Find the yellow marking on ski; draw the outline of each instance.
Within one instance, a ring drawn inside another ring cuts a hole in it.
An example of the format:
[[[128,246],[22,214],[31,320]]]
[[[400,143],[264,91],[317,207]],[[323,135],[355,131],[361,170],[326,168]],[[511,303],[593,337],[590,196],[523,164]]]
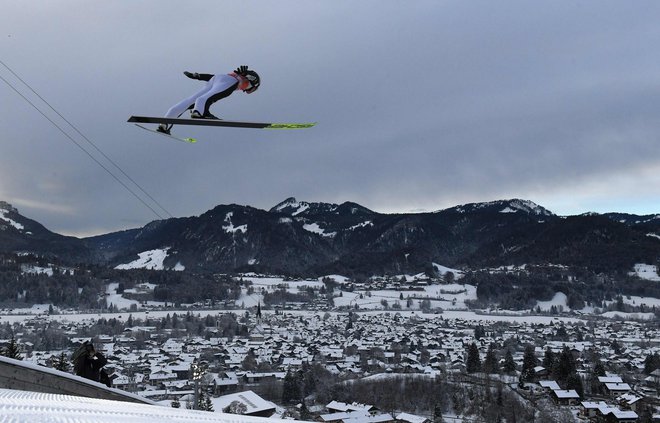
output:
[[[263,128],[266,129],[299,129],[308,128],[312,127],[316,125],[316,123],[275,123]]]

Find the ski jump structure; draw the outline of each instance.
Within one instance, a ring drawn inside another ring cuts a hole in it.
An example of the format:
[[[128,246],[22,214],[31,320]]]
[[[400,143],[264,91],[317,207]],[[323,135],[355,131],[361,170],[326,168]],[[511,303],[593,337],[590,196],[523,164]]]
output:
[[[155,402],[137,395],[114,388],[109,388],[105,385],[72,374],[41,366],[31,363],[0,356],[0,388],[16,390],[69,395],[85,397],[155,405]]]

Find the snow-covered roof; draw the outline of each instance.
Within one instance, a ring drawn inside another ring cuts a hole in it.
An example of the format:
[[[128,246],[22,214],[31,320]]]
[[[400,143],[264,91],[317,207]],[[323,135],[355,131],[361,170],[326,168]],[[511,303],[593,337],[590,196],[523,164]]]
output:
[[[411,423],[422,423],[428,420],[426,417],[420,416],[415,415],[407,413],[401,413],[397,415],[396,416],[396,420],[403,421]]]
[[[246,407],[245,414],[252,414],[271,409],[275,410],[276,406],[275,404],[262,398],[251,390],[239,392],[211,399],[214,409],[214,410],[221,411],[229,406],[232,402],[237,401],[243,403]]]
[[[575,398],[579,399],[579,394],[574,390],[553,390],[554,394],[558,397],[556,398],[564,399],[568,399]]]
[[[628,391],[632,388],[626,383],[607,383],[605,384],[608,390],[613,391]]]
[[[343,419],[343,423],[379,423],[392,421],[393,417],[389,414],[380,414],[376,415],[358,416],[347,418],[349,419]]]
[[[553,380],[541,380],[543,381],[539,381],[539,385],[544,388],[547,388],[553,390],[559,390],[561,389],[557,382]]]
[[[604,383],[621,383],[623,382],[620,376],[599,376],[598,379],[599,382]]]

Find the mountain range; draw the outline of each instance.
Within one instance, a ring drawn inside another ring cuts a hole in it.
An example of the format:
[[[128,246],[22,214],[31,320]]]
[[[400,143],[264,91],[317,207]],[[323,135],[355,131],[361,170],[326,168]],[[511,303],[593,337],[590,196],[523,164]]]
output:
[[[63,263],[115,266],[134,261],[143,251],[162,250],[167,254],[162,264],[167,269],[174,268],[197,272],[257,272],[295,276],[313,276],[335,274],[357,277],[371,275],[417,273],[433,269],[433,262],[452,267],[469,269],[519,264],[550,264],[585,267],[593,271],[611,274],[630,271],[635,263],[657,263],[660,258],[660,215],[641,216],[621,213],[589,214],[574,216],[559,216],[530,201],[515,199],[463,205],[428,213],[386,214],[375,212],[358,204],[349,202],[338,204],[305,202],[289,198],[268,210],[233,204],[218,206],[198,216],[153,221],[143,227],[86,238],[67,237],[51,232],[39,223],[23,216],[8,203],[0,202],[0,253],[29,252],[45,257],[55,258]]]

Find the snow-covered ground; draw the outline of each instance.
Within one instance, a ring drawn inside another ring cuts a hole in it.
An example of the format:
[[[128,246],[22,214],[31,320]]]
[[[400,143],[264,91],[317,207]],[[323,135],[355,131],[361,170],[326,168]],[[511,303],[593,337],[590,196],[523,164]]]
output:
[[[26,308],[2,309],[2,313],[8,313],[14,315],[40,315],[47,314],[49,310],[51,304],[34,304],[32,307]],[[58,308],[54,306],[54,310],[58,310]]]
[[[567,296],[561,292],[557,292],[551,300],[547,301],[538,301],[537,306],[543,311],[550,311],[553,306],[559,310],[561,306],[562,311],[569,311],[570,309],[567,304]]]
[[[133,403],[64,395],[0,389],[0,422],[30,423],[34,422],[47,423],[114,423],[118,422],[129,423],[197,422],[240,423],[261,423],[265,419],[218,412],[198,411],[155,405]],[[272,423],[290,423],[290,420],[268,419]]]
[[[161,270],[165,270],[164,261],[167,257],[170,247],[159,249],[149,250],[138,254],[139,258],[131,262],[116,266],[115,269],[125,270],[130,269],[140,269]],[[181,271],[186,269],[181,263],[177,263],[171,270]]]
[[[354,283],[350,289],[342,285],[351,283],[349,279],[340,275],[330,275],[316,279],[300,280],[287,280],[283,277],[261,275],[253,273],[242,274],[239,278],[250,284],[243,284],[240,297],[235,301],[235,306],[242,308],[256,307],[260,303],[264,306],[264,295],[283,288],[290,293],[302,293],[309,289],[317,291],[325,287],[324,278],[330,278],[340,285],[334,289],[334,306],[353,309],[362,312],[381,312],[386,311],[424,315],[422,309],[428,308],[428,317],[437,316],[440,312],[444,318],[450,318],[481,321],[531,321],[527,311],[488,310],[473,312],[468,311],[467,301],[477,299],[476,286],[460,283],[461,273],[454,269],[450,269],[436,264],[436,269],[442,273],[453,272],[457,282],[449,283],[425,285],[423,275],[401,275],[394,280],[399,281],[416,282],[416,289],[401,288],[397,289],[395,283],[375,278],[374,283],[384,288],[376,289],[367,289]],[[112,313],[80,315],[76,313],[55,309],[59,315],[51,317],[60,320],[80,320],[77,316],[84,316],[91,320],[100,317],[126,319],[131,312],[136,318],[140,314],[152,312],[149,317],[163,317],[174,310],[157,311],[153,308],[165,307],[166,303],[153,301],[141,302],[126,297],[122,294],[117,293],[119,283],[108,283],[106,290],[106,306],[116,306],[118,312]],[[18,321],[34,315],[43,315],[48,313],[49,304],[43,304],[30,308],[0,310],[0,321]],[[551,300],[536,302],[541,311],[550,311],[554,305],[558,311],[570,311],[565,293],[557,292]],[[660,299],[651,297],[623,296],[624,303],[635,306],[660,307]],[[646,319],[653,318],[651,313],[633,313],[628,315],[613,312],[603,314],[603,317]],[[137,285],[135,288],[125,290],[126,294],[149,293],[158,285],[147,283]],[[578,311],[584,314],[591,314],[600,306],[590,306]],[[196,310],[195,312],[204,315],[222,312],[218,310]],[[543,322],[551,322],[557,318],[554,316],[540,316]],[[151,250],[160,251],[163,255],[154,253],[151,257],[163,257],[167,250]],[[640,271],[647,268],[637,267]],[[316,309],[308,313],[317,313]],[[14,316],[20,314],[26,316]]]
[[[398,290],[386,289],[342,291],[340,297],[335,290],[334,307],[348,307],[362,309],[384,309],[383,300],[387,302],[388,309],[398,302],[402,310],[420,310],[421,301],[429,300],[431,309],[466,309],[465,301],[476,299],[476,287],[457,283],[452,284],[432,285],[426,286],[414,291],[404,289]],[[235,304],[240,307],[252,307],[263,301],[263,292],[272,292],[283,286],[289,293],[298,293],[308,288],[319,289],[324,286],[323,278],[298,281],[287,281],[280,277],[271,277],[252,275],[243,275],[241,279],[250,281],[254,290],[253,294],[248,295],[245,289]],[[333,279],[339,283],[345,283],[347,278],[336,275],[326,276]],[[398,278],[404,277],[413,281],[415,277],[402,275]],[[410,307],[406,306],[410,298]]]
[[[122,296],[122,294],[117,294],[117,289],[120,283],[111,283],[107,285],[106,294],[106,306],[114,305],[119,309],[130,309],[131,305],[139,306],[139,302],[134,300],[127,299]]]
[[[134,305],[139,309],[143,307],[140,302],[132,299],[124,298],[122,294],[118,294],[117,289],[120,283],[111,283],[107,285],[106,292],[106,304],[109,308],[111,306],[116,306],[118,310],[130,310],[131,306]],[[145,283],[138,285],[136,288],[124,290],[128,293],[134,293],[143,292],[151,290],[152,291],[158,285]],[[165,302],[147,301],[146,306],[155,307],[165,306]]]
[[[616,311],[612,311],[610,312],[606,312],[602,314],[603,317],[612,318],[617,318],[627,320],[652,320],[656,317],[654,313],[628,313]]]
[[[119,265],[114,268],[117,269],[124,270],[131,269],[136,269],[141,268],[155,270],[163,270],[164,268],[163,263],[167,255],[169,249],[169,248],[150,250],[138,254],[139,258],[129,263]]]
[[[654,281],[660,281],[660,275],[658,274],[658,270],[657,266],[648,264],[643,264],[635,264],[633,274],[643,279]]]

